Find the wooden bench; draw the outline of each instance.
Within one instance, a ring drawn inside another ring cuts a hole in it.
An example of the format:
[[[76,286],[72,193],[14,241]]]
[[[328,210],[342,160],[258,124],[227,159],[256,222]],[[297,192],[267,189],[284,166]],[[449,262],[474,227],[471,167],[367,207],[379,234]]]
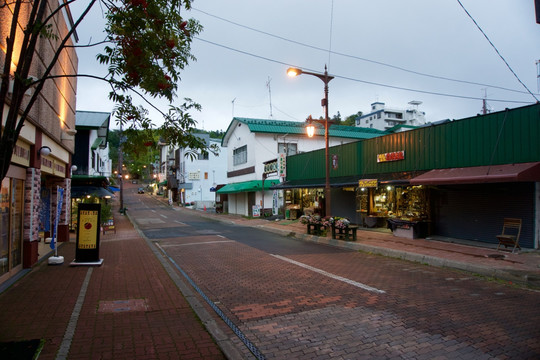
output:
[[[357,233],[358,225],[349,225],[348,227],[344,228],[332,227],[332,238],[335,239],[351,240],[351,236],[352,237],[352,241],[356,241],[357,237]]]
[[[519,240],[521,229],[522,224],[522,220],[517,218],[505,218],[503,224],[503,229],[501,234],[496,236],[499,241],[498,245],[497,250],[499,250],[500,246],[504,244],[505,248],[509,247],[513,247],[512,254],[516,248],[521,249],[519,245]]]

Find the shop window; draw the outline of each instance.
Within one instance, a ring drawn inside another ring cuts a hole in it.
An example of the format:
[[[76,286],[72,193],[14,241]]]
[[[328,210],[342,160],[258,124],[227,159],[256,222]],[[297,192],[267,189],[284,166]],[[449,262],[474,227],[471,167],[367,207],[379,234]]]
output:
[[[12,179],[7,177],[2,180],[0,195],[0,233],[1,237],[0,260],[0,275],[4,274],[15,267],[20,265],[22,261],[22,247],[23,225],[23,198],[24,184],[22,180]]]

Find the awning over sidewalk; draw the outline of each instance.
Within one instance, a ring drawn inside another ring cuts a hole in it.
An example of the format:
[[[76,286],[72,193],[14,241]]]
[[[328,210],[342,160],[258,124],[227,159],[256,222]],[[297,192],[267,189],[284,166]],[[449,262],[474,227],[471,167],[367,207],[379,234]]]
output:
[[[433,185],[456,184],[490,183],[505,182],[535,182],[540,181],[540,162],[534,162],[532,163],[524,163],[473,167],[442,169],[435,169],[427,172],[410,180],[411,185]]]
[[[113,192],[106,188],[97,186],[71,186],[71,198],[82,198],[88,196],[94,196],[102,198],[109,197],[114,197]]]
[[[408,185],[410,180],[416,175],[423,172],[416,171],[414,172],[403,172],[385,173],[340,177],[330,177],[330,186],[334,188],[349,187],[357,187],[360,179],[376,179],[379,184],[390,185]],[[302,179],[286,181],[271,187],[272,190],[299,188],[325,188],[325,178],[320,178],[318,179]]]
[[[219,194],[225,194],[247,192],[253,192],[262,190],[262,180],[254,180],[248,181],[228,184],[216,191]],[[280,181],[276,179],[271,180],[264,180],[264,189],[267,190],[272,186]]]

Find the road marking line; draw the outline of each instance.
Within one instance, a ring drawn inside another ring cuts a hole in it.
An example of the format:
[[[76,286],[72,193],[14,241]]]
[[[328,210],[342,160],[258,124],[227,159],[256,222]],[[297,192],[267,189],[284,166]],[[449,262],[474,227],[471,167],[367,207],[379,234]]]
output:
[[[162,214],[160,214],[161,217],[166,218],[167,218],[167,216]]]
[[[385,291],[348,279],[325,271],[293,260],[279,255],[271,254],[271,256],[296,265],[323,275],[349,284],[363,289],[369,291],[379,293],[385,293]]]
[[[193,245],[212,244],[219,243],[232,242],[236,242],[232,240],[226,240],[224,241],[215,241],[199,242],[180,244],[161,244],[160,246],[164,248],[167,247],[186,246]]]

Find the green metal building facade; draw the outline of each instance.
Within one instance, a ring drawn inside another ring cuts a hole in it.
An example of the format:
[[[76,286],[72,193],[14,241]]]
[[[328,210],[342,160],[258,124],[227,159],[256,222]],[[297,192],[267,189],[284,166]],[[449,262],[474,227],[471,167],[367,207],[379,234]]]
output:
[[[524,247],[538,248],[539,209],[538,200],[538,183],[540,179],[540,103],[490,114],[424,126],[413,130],[381,136],[331,148],[330,155],[334,162],[330,169],[332,191],[332,208],[347,213],[339,204],[341,187],[358,185],[359,179],[377,179],[384,183],[405,183],[430,185],[434,212],[435,231],[441,231],[440,235],[467,238],[484,242],[494,242],[494,234],[500,232],[503,217],[521,217],[524,221],[522,234]],[[288,157],[286,182],[280,188],[295,187],[323,187],[325,178],[324,149]],[[452,212],[468,213],[467,208],[473,215],[474,223],[461,225],[464,231],[446,230],[464,220]],[[377,161],[385,154],[392,154],[397,152],[403,156],[393,161]],[[480,177],[471,176],[475,172],[486,172]],[[442,177],[434,180],[431,174]],[[499,198],[498,203],[489,199]],[[526,164],[518,168],[516,164]]]

